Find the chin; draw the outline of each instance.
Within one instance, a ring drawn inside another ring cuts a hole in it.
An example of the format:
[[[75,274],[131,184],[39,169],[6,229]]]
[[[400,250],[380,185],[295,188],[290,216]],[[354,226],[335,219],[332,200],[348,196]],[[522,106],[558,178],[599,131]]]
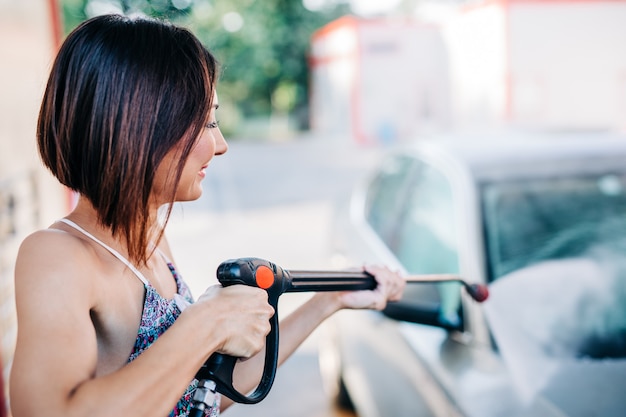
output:
[[[181,202],[194,201],[199,199],[202,195],[202,188],[198,187],[197,189],[192,189],[186,192],[177,194],[176,199],[176,201]]]

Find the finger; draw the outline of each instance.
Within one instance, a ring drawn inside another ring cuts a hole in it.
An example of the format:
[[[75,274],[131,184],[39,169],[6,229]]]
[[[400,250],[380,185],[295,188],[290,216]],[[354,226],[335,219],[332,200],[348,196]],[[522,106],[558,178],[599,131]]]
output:
[[[364,270],[374,276],[377,282],[377,287],[385,296],[389,300],[396,301],[402,297],[406,283],[405,279],[396,271],[391,271],[388,267],[368,266]]]

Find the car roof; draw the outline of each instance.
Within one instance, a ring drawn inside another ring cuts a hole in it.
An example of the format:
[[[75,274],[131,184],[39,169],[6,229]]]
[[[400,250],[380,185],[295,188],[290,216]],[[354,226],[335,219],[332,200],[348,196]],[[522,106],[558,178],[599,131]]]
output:
[[[432,164],[440,167],[461,168],[477,181],[510,178],[595,174],[606,172],[626,172],[626,135],[597,132],[547,133],[527,132],[514,132],[498,133],[494,132],[485,134],[463,134],[435,136],[416,140],[410,147],[409,153],[415,154]]]

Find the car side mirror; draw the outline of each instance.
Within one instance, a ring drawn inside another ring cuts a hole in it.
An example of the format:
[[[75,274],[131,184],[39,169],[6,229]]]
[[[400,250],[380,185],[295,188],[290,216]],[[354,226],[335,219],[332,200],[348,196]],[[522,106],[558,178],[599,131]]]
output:
[[[430,304],[422,302],[418,303],[401,302],[390,302],[383,311],[383,315],[395,320],[408,322],[427,325],[443,328],[450,331],[464,331],[460,311],[452,316],[444,314],[440,304],[436,303]]]

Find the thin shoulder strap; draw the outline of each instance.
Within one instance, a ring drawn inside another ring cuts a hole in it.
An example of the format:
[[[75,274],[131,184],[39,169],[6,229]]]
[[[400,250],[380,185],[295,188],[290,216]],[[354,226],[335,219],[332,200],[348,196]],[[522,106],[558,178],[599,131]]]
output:
[[[97,238],[69,219],[62,218],[58,220],[68,225],[90,238],[97,243],[107,250],[119,260],[123,263],[142,281],[144,285],[149,286],[149,282],[138,269],[123,256],[118,252]]]

